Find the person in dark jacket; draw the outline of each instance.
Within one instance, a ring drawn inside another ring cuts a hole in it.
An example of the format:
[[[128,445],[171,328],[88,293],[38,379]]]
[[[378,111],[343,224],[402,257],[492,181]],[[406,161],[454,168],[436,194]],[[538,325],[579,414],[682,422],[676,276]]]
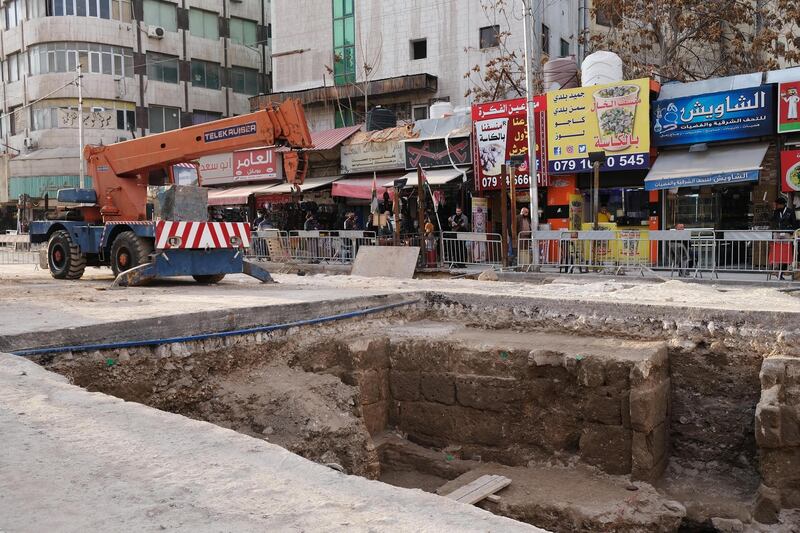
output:
[[[306,216],[304,224],[304,231],[311,231],[320,230],[319,225],[313,213],[309,212]]]
[[[797,228],[797,220],[794,212],[795,211],[788,207],[785,198],[779,197],[775,200],[772,221],[773,229],[792,231]]]
[[[787,206],[786,200],[782,197],[779,197],[775,200],[772,221],[772,228],[787,233],[778,233],[773,237],[777,239],[770,244],[769,257],[769,261],[773,268],[777,270],[779,274],[779,279],[784,280],[784,271],[788,270],[791,263],[794,251],[790,233],[797,228],[797,220],[794,211]]]

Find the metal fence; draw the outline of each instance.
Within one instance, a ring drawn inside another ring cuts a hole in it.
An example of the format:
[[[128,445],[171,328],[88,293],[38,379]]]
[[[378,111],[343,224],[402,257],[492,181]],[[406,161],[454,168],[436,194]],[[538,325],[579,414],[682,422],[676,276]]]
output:
[[[492,233],[456,232],[442,232],[442,265],[450,267],[457,267],[469,265],[502,265],[503,257],[501,235]]]
[[[694,230],[541,231],[520,233],[518,243],[518,266],[525,267],[553,268],[565,272],[590,272],[664,271],[678,277],[718,277],[722,273],[763,274],[768,279],[790,275],[797,269],[800,256],[800,232],[740,230],[715,231],[711,229]]]
[[[293,231],[289,232],[274,230],[262,230],[253,233],[251,247],[247,253],[248,257],[258,260],[282,262],[323,263],[350,264],[354,261],[360,247],[367,245],[377,245],[376,237],[374,232],[361,231]]]
[[[0,235],[0,264],[38,264],[39,260],[39,251],[45,245],[41,244],[30,244],[28,235]]]

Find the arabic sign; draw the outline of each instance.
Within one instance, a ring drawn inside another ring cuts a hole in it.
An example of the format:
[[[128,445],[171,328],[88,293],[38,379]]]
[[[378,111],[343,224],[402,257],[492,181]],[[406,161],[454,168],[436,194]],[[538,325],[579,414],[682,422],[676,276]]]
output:
[[[500,189],[502,185],[499,178],[502,165],[513,158],[524,157],[524,162],[517,167],[515,174],[515,186],[528,190],[530,175],[527,161],[528,135],[526,99],[517,99],[472,105],[472,116],[474,124],[476,140],[475,169],[475,179],[476,189],[480,191]],[[536,167],[538,184],[543,186],[548,184],[546,169],[542,163],[542,148],[546,143],[544,114],[546,105],[546,97],[541,95],[534,98],[534,112],[536,145]]]
[[[651,181],[645,181],[645,190],[651,190],[674,189],[682,187],[695,187],[715,185],[720,185],[753,181],[758,181],[760,171],[756,169],[755,170],[737,171],[695,176],[663,178]]]
[[[472,165],[472,156],[469,137],[461,137],[459,138],[449,138],[449,152],[444,138],[405,143],[405,169],[414,170],[419,164],[424,169],[440,167],[448,167],[466,165]]]
[[[781,151],[781,165],[782,187],[783,192],[800,192],[800,150]]]
[[[354,144],[346,144],[341,146],[341,170],[343,174],[368,171],[384,171],[405,168],[405,163],[403,146],[397,141],[391,140],[384,142],[370,142]]]
[[[112,111],[84,111],[83,118],[83,127],[93,129],[124,129],[124,126],[118,126]],[[57,113],[59,127],[68,128],[78,128],[78,111],[75,109],[70,109],[58,108]]]
[[[200,176],[203,185],[217,185],[241,182],[252,182],[276,180],[282,180],[282,159],[271,149],[252,149],[200,158],[199,163]]]
[[[547,155],[549,171],[553,173],[568,173],[592,171],[592,165],[589,160],[589,152],[605,151],[607,156],[600,170],[628,170],[649,168],[649,79],[641,79],[610,84],[569,89],[547,93],[547,130],[548,146]]]
[[[778,91],[779,100],[778,123],[778,132],[781,133],[800,131],[800,113],[798,108],[800,104],[800,81],[794,82],[780,83]]]
[[[656,102],[653,119],[653,133],[654,145],[663,146],[710,142],[762,136],[772,134],[774,130],[775,116],[772,85],[756,87],[666,100]]]

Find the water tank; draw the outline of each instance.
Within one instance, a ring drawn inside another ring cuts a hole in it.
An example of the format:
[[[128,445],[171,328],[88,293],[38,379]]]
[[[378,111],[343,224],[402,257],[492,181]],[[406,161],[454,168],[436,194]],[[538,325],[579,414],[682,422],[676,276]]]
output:
[[[367,119],[367,131],[373,131],[396,127],[397,123],[397,119],[393,110],[379,106],[377,106],[368,112]]]
[[[553,91],[578,87],[578,67],[575,58],[565,57],[551,60],[546,62],[543,68],[544,88],[545,92]]]
[[[582,87],[612,83],[623,81],[622,61],[618,55],[612,52],[604,51],[598,51],[587,56],[582,63]]]
[[[454,113],[454,109],[453,105],[449,102],[437,102],[430,106],[430,113],[429,118],[434,119],[439,119]]]

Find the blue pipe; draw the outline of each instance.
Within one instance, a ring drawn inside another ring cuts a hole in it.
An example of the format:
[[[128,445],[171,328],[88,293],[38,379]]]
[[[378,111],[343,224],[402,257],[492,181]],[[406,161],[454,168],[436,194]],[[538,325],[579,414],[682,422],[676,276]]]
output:
[[[27,349],[9,352],[14,355],[23,356],[81,351],[115,349],[148,346],[197,341],[212,338],[223,338],[238,335],[243,335],[261,332],[270,332],[294,327],[318,324],[363,316],[403,306],[411,305],[421,302],[417,299],[410,301],[384,305],[366,309],[317,318],[297,321],[288,323],[263,326],[220,332],[200,334],[180,337],[134,341],[56,347]]]

